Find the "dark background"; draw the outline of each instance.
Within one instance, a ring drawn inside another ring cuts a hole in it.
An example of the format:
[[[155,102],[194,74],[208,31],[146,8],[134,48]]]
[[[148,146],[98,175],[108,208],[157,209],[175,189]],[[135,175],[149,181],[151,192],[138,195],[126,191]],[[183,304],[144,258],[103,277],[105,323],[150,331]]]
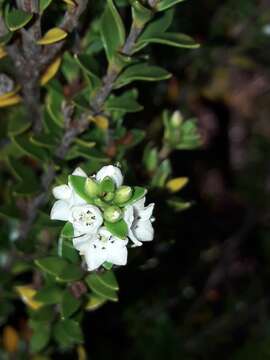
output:
[[[182,192],[183,197],[194,202],[193,207],[185,212],[175,213],[168,209],[163,193],[153,195],[157,200],[155,214],[156,240],[130,253],[129,265],[125,270],[117,272],[121,288],[119,304],[107,304],[101,309],[86,316],[84,326],[90,359],[217,359],[268,359],[270,355],[269,298],[269,261],[270,253],[269,210],[270,96],[269,62],[270,27],[270,2],[246,0],[232,1],[189,0],[178,6],[172,29],[190,34],[202,45],[198,50],[182,50],[161,46],[152,46],[151,52],[155,62],[168,68],[175,76],[169,81],[154,85],[139,85],[140,100],[146,105],[143,114],[130,116],[130,124],[142,124],[154,118],[148,138],[158,137],[161,118],[155,118],[164,107],[174,110],[180,109],[184,115],[197,117],[204,142],[202,150],[174,152],[172,156],[174,176],[187,176],[191,179],[188,185]]]

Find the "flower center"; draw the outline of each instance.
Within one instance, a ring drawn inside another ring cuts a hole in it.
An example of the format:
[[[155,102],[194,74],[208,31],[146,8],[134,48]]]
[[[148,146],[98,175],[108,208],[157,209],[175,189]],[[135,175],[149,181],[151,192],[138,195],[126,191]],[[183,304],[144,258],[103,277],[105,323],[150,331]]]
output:
[[[96,217],[89,209],[85,210],[81,209],[78,211],[74,211],[73,214],[73,218],[75,222],[80,224],[80,225],[89,227],[90,226],[95,222],[96,218]]]

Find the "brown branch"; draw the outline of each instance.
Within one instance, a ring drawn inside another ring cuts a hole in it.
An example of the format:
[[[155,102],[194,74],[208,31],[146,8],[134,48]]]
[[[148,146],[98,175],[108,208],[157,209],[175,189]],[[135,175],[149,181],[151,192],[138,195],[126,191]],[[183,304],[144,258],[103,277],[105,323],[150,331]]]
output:
[[[69,149],[76,137],[86,131],[89,125],[89,119],[91,115],[101,112],[103,105],[113,88],[114,82],[120,74],[121,70],[112,70],[109,65],[107,73],[103,79],[103,84],[92,100],[91,103],[92,110],[81,115],[79,119],[72,121],[69,120],[67,124],[66,129],[61,142],[55,152],[57,158],[64,159]],[[27,238],[32,225],[37,217],[39,209],[47,202],[48,191],[54,179],[54,170],[52,166],[46,172],[50,175],[43,174],[42,178],[44,193],[35,197],[31,203],[25,224],[20,234],[20,238],[23,239]],[[138,37],[144,28],[140,28],[140,29],[132,25],[129,35],[123,47],[123,51],[126,55],[130,55]],[[84,0],[80,2],[84,4]]]

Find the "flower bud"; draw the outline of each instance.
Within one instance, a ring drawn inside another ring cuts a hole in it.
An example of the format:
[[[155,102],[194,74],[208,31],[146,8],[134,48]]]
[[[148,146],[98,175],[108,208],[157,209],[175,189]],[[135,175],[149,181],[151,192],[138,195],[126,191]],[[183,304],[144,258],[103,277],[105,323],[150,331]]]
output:
[[[114,198],[114,194],[115,196],[114,192],[109,192],[104,196],[104,200],[108,202],[112,201]]]
[[[176,128],[178,128],[181,124],[183,120],[183,118],[180,112],[181,111],[176,111],[172,114],[171,121],[171,125]]]
[[[95,197],[99,195],[100,193],[100,189],[99,184],[92,178],[90,177],[86,179],[85,185],[85,189],[86,193],[92,197]]]
[[[132,188],[129,186],[120,186],[116,191],[115,195],[114,200],[116,203],[122,204],[126,202],[131,198],[132,194]]]
[[[103,214],[105,220],[107,220],[109,222],[114,223],[118,221],[122,218],[122,213],[121,209],[116,206],[110,206],[106,208]]]

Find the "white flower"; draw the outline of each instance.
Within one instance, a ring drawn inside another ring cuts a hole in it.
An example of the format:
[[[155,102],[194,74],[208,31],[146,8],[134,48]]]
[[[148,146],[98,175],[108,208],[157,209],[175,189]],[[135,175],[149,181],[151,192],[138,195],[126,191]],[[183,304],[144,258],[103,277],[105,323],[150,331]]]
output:
[[[71,207],[70,212],[69,220],[73,225],[75,236],[83,234],[92,233],[96,233],[99,228],[103,223],[103,219],[101,211],[97,207],[93,205],[85,204],[87,205],[83,205],[75,206]]]
[[[142,198],[135,203],[127,207],[124,214],[124,219],[127,224],[129,229],[128,236],[134,244],[133,246],[141,246],[143,241],[152,241],[154,236],[154,230],[152,224],[153,219],[152,216],[154,205],[154,203],[150,204],[146,207],[144,206],[145,202],[145,197]]]
[[[84,235],[73,239],[73,245],[85,258],[86,263],[89,271],[92,271],[100,267],[103,263],[107,261],[113,264],[118,265],[126,265],[127,261],[127,250],[126,246],[129,240],[123,240],[116,237],[111,234],[106,228],[103,227],[99,229],[98,234],[94,234]]]
[[[111,165],[110,165],[102,167],[98,172],[97,171],[96,178],[98,182],[102,181],[105,177],[109,177],[113,179],[115,183],[117,188],[121,186],[123,183],[123,176],[121,171],[118,167]]]
[[[54,196],[58,200],[54,204],[51,210],[50,218],[53,220],[60,220],[65,221],[69,220],[71,207],[79,205],[83,205],[87,202],[79,196],[74,190],[70,184],[67,185],[62,185],[54,187],[52,191]],[[84,171],[80,168],[76,168],[72,175],[87,177]]]

